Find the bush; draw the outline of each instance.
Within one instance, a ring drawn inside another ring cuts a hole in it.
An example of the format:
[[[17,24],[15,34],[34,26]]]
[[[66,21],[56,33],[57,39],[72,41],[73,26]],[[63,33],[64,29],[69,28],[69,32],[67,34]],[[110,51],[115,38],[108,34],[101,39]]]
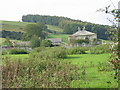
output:
[[[2,70],[3,77],[2,78],[2,87],[5,88],[66,88],[70,87],[70,84],[72,81],[79,80],[78,69],[79,68],[75,65],[70,64],[72,63],[66,62],[61,62],[61,61],[57,59],[58,60],[53,60],[48,58],[47,60],[41,60],[39,57],[36,61],[35,57],[34,59],[30,59],[26,61],[22,62],[21,60],[15,60],[15,62],[11,62],[8,57],[7,59],[5,64],[7,65],[3,67]]]
[[[97,45],[99,46],[91,47],[90,50],[91,55],[92,54],[96,54],[109,53],[110,52],[109,45]]]
[[[42,48],[36,48],[31,55],[32,57],[43,58],[43,59],[50,58],[59,58],[63,59],[67,57],[67,52],[66,54],[65,48],[60,47],[46,48],[42,47],[44,48],[40,47]]]
[[[5,55],[9,53],[8,51],[4,50],[2,50],[2,55]]]
[[[47,47],[51,47],[52,46],[52,42],[49,40],[42,40],[41,45],[42,46]]]
[[[98,71],[112,71],[113,69],[111,65],[107,62],[101,63],[100,61],[98,64]]]
[[[11,49],[10,52],[10,54],[28,54],[28,51],[24,49]]]
[[[32,53],[38,53],[45,50],[46,48],[41,46],[41,47],[34,48],[31,52]]]
[[[67,50],[67,54],[71,55],[74,54],[86,54],[85,50],[86,52],[87,50],[87,48],[74,47],[72,48],[71,48]]]

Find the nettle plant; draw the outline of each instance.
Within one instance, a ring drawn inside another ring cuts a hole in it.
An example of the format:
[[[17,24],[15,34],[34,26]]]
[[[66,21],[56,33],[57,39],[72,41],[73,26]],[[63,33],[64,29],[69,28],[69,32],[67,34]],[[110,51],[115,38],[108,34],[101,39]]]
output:
[[[110,14],[115,17],[114,18],[113,20],[109,20],[112,24],[113,22],[113,28],[112,26],[110,30],[109,28],[109,34],[111,34],[111,35],[110,39],[114,42],[111,46],[111,53],[112,51],[111,60],[110,61],[113,66],[113,68],[115,71],[115,77],[113,78],[118,79],[119,82],[120,80],[120,74],[119,76],[120,70],[120,9],[114,9],[110,10],[110,4],[107,8],[106,6],[105,9],[101,9],[98,11],[102,11],[108,14]]]

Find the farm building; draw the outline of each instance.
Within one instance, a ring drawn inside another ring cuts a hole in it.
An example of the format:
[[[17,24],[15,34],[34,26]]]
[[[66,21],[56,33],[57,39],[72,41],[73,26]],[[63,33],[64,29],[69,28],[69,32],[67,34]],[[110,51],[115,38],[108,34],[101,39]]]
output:
[[[30,41],[23,41],[25,42],[22,41],[20,42],[13,42],[13,45],[16,46],[20,46],[29,47],[30,45]]]
[[[85,26],[82,30],[78,27],[78,31],[72,35],[71,34],[68,38],[68,41],[71,47],[72,46],[80,46],[78,45],[84,46],[88,45],[89,46],[93,45],[94,43],[98,43],[97,40],[97,35],[96,34],[85,30]]]
[[[62,41],[62,39],[60,38],[51,38],[46,40],[50,40],[51,41],[53,45],[61,45]]]

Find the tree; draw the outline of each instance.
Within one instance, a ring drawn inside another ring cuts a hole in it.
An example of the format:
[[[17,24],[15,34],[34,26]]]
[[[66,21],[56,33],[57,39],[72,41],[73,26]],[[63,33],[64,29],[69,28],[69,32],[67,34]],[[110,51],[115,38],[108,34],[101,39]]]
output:
[[[112,34],[112,39],[114,43],[111,47],[112,54],[111,59],[111,61],[110,61],[113,65],[115,72],[115,77],[113,78],[118,79],[119,82],[120,80],[120,24],[119,26],[120,22],[120,6],[119,9],[114,9],[110,10],[110,4],[107,8],[106,6],[105,9],[101,9],[98,11],[103,11],[108,14],[110,14],[114,16],[114,20],[108,20],[113,23],[113,27],[115,28],[110,30],[112,31],[108,32]],[[117,24],[118,22],[118,26]],[[120,2],[119,3],[120,5]]]
[[[31,38],[34,34],[35,35],[40,38],[42,39],[46,39],[44,38],[48,35],[43,32],[44,31],[47,29],[47,25],[46,27],[45,24],[39,23],[36,24],[30,24],[26,25],[24,29],[25,30],[25,34],[24,32],[22,39],[25,40],[31,40]]]
[[[52,42],[49,40],[42,40],[41,45],[41,46],[50,47],[52,46]]]
[[[93,45],[97,45],[97,39],[95,37],[93,40]]]
[[[31,39],[30,47],[31,46],[33,48],[39,47],[40,46],[40,42],[41,42],[40,38],[35,35],[33,35]]]

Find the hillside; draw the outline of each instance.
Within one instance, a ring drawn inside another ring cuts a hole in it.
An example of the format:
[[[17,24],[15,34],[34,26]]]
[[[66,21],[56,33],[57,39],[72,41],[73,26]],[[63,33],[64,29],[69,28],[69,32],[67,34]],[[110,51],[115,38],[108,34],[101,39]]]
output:
[[[24,26],[28,24],[35,24],[31,22],[24,22],[10,21],[4,21],[0,20],[0,24],[2,25],[2,29],[0,29],[0,32],[2,30],[9,31],[13,31],[17,33],[18,32],[24,32]],[[46,25],[48,28],[48,30],[51,30],[49,31],[54,33],[49,33],[48,36],[48,38],[62,38],[63,43],[64,42],[67,42],[68,35],[66,34],[61,34],[63,31],[64,30],[58,27],[59,26],[50,25],[46,24]]]
[[[31,22],[24,22],[10,21],[1,21],[0,19],[0,24],[2,25],[2,29],[0,29],[1,30],[12,31],[19,32],[23,32],[24,30],[24,26],[28,24],[35,24]],[[51,25],[47,25],[46,23],[46,27],[47,26],[49,30],[54,31],[59,33],[63,32],[63,29],[60,28],[56,26]]]
[[[97,34],[97,38],[100,39],[102,39],[107,40],[110,35],[108,34],[107,36],[106,32],[109,31],[110,27],[111,28],[110,26],[97,24],[92,23],[88,22],[84,22],[80,20],[76,20],[65,17],[54,16],[44,15],[34,15],[31,14],[27,15],[23,15],[22,20],[24,22],[36,22],[34,23],[39,22],[41,22],[45,24],[53,25],[63,29],[63,33],[67,34],[71,34],[75,33],[78,29],[79,26],[82,30],[83,26],[84,28],[85,26],[86,30]]]

